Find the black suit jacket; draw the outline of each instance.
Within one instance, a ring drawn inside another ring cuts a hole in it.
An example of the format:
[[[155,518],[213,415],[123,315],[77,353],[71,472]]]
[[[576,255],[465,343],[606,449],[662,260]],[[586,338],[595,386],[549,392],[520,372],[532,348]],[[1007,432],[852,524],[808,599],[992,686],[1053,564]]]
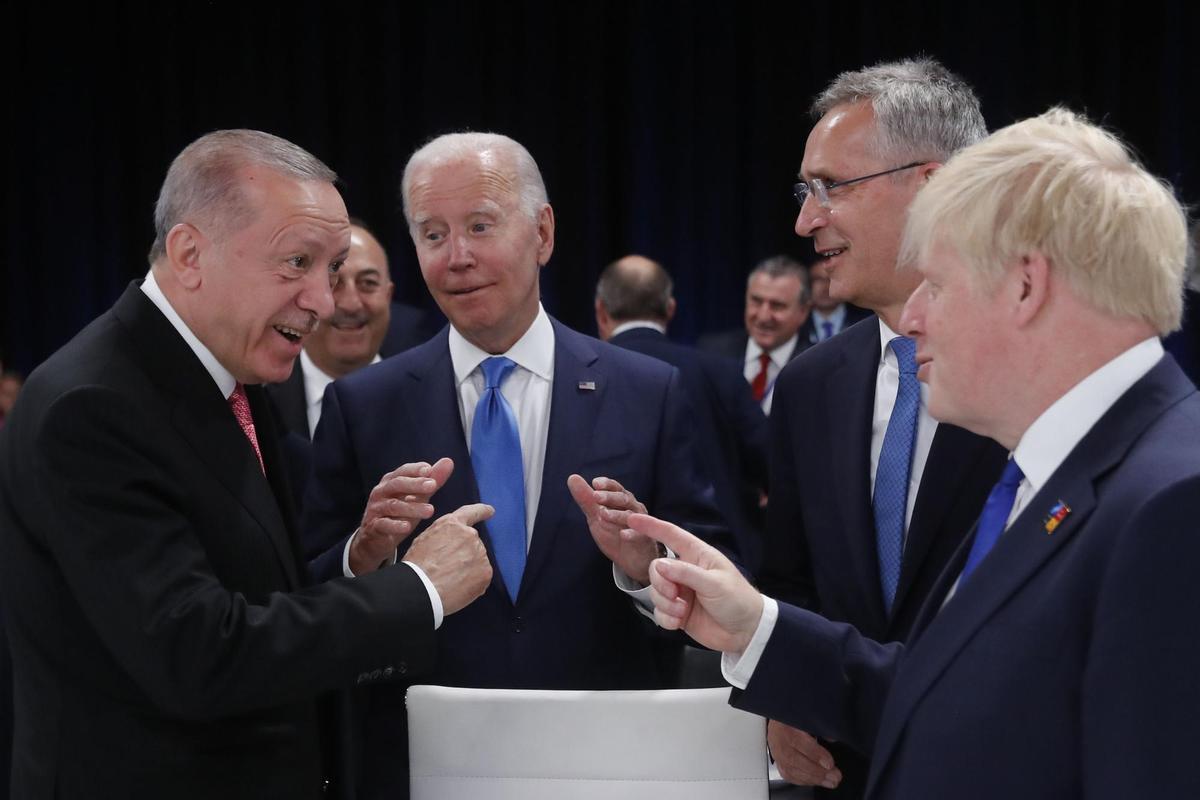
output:
[[[768,510],[767,551],[761,585],[767,595],[816,611],[832,620],[850,623],[867,637],[883,642],[906,640],[921,606],[952,554],[971,528],[1006,459],[1005,451],[993,442],[951,425],[938,425],[921,480],[906,538],[899,582],[891,614],[885,612],[880,584],[870,482],[870,449],[876,375],[881,352],[878,322],[873,318],[854,325],[788,364],[777,381],[770,430],[771,489]],[[840,797],[861,794],[866,764],[847,748],[838,748],[835,757],[845,776]]]
[[[320,691],[368,679],[372,671],[410,672],[432,664],[433,636],[428,595],[413,571],[399,567],[354,580],[339,579],[308,587],[269,411],[259,388],[247,386],[267,476],[212,378],[175,330],[135,284],[106,312],[32,374],[0,439],[0,566],[15,678],[16,728],[12,786],[16,797],[246,797],[318,797],[323,776],[315,698]]]
[[[761,565],[763,544],[763,515],[759,507],[759,496],[767,490],[766,417],[747,391],[743,375],[724,359],[673,342],[657,330],[641,327],[624,331],[609,339],[612,344],[659,359],[679,368],[689,406],[695,415],[693,439],[700,464],[713,482],[717,505],[735,532],[744,567],[756,576]]]

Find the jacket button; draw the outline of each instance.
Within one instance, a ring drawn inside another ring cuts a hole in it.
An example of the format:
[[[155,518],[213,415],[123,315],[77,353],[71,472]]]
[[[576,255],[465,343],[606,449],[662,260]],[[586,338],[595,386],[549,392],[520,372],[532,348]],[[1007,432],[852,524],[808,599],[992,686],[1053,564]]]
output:
[[[391,666],[387,666],[383,671],[383,678],[391,678],[395,671],[395,669]]]
[[[513,633],[522,633],[525,627],[523,618],[517,616],[514,621],[513,628]]]
[[[403,675],[407,673],[407,666],[406,662],[400,662],[395,668],[397,673]]]

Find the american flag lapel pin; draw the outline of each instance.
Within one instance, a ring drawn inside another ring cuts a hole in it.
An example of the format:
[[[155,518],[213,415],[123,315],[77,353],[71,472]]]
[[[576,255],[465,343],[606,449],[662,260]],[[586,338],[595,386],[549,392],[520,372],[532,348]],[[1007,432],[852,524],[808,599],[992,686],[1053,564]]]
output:
[[[578,389],[582,391],[596,391],[596,385],[595,381],[578,381]]]
[[[1047,534],[1052,534],[1059,525],[1071,511],[1070,507],[1060,500],[1050,510],[1044,522],[1044,527]]]

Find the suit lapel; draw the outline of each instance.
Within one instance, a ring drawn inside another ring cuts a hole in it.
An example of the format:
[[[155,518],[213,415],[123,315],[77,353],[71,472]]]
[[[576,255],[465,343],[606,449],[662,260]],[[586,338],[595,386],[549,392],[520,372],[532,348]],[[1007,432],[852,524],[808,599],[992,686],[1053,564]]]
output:
[[[1082,529],[1096,504],[1096,481],[1116,466],[1143,431],[1169,407],[1194,390],[1170,359],[1165,358],[1117,401],[1085,436],[997,542],[993,549],[944,607],[940,607],[951,585],[958,577],[975,534],[965,540],[931,594],[917,624],[928,619],[927,629],[916,628],[915,638],[906,653],[884,709],[874,751],[875,777],[882,773],[915,706],[982,626]],[[1061,501],[1072,509],[1060,524],[1048,531],[1045,523],[1052,508]]]
[[[830,373],[825,386],[826,429],[833,437],[842,437],[840,441],[831,441],[830,448],[833,474],[839,476],[835,497],[842,529],[847,533],[846,542],[852,557],[855,584],[865,588],[864,610],[871,615],[873,630],[882,631],[886,623],[877,560],[870,483],[870,453],[876,377],[880,350],[877,326],[862,326],[839,335],[846,338],[829,340],[842,346],[841,361]]]
[[[169,322],[134,283],[113,308],[117,316],[127,325],[151,368],[150,373],[163,392],[177,431],[216,478],[258,523],[261,534],[268,538],[279,559],[281,568],[292,586],[299,586],[300,582],[286,524],[275,496],[259,464],[258,459],[211,376]],[[257,412],[268,414],[259,401]],[[259,390],[253,389],[254,396],[261,402]],[[268,422],[267,430],[274,430]]]
[[[900,577],[893,609],[893,619],[904,603],[918,571],[956,497],[972,474],[972,469],[985,450],[991,446],[991,442],[954,425],[938,424],[919,488],[905,543]]]
[[[580,440],[589,431],[595,436],[596,423],[604,402],[607,376],[598,367],[599,354],[586,337],[574,333],[552,319],[555,336],[554,376],[541,492],[522,587],[530,585],[545,566],[555,539],[563,527],[559,522],[569,506],[574,505],[566,485],[566,476],[580,469],[581,461],[580,454],[593,454],[604,450],[596,444]]]
[[[296,433],[310,440],[303,368],[301,361],[298,357],[287,380],[282,383],[273,385],[267,388],[267,392],[273,401],[279,417],[278,421],[286,431]]]

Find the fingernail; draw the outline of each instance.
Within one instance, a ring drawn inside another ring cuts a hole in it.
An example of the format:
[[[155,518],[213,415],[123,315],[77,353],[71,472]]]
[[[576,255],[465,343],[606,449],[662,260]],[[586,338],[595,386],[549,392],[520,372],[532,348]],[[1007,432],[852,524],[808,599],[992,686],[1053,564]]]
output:
[[[427,479],[421,483],[423,489],[430,490],[434,489],[436,484],[432,479]]]
[[[833,763],[831,759],[827,757],[819,759],[819,763],[822,768],[826,770],[831,770],[833,767]]]

